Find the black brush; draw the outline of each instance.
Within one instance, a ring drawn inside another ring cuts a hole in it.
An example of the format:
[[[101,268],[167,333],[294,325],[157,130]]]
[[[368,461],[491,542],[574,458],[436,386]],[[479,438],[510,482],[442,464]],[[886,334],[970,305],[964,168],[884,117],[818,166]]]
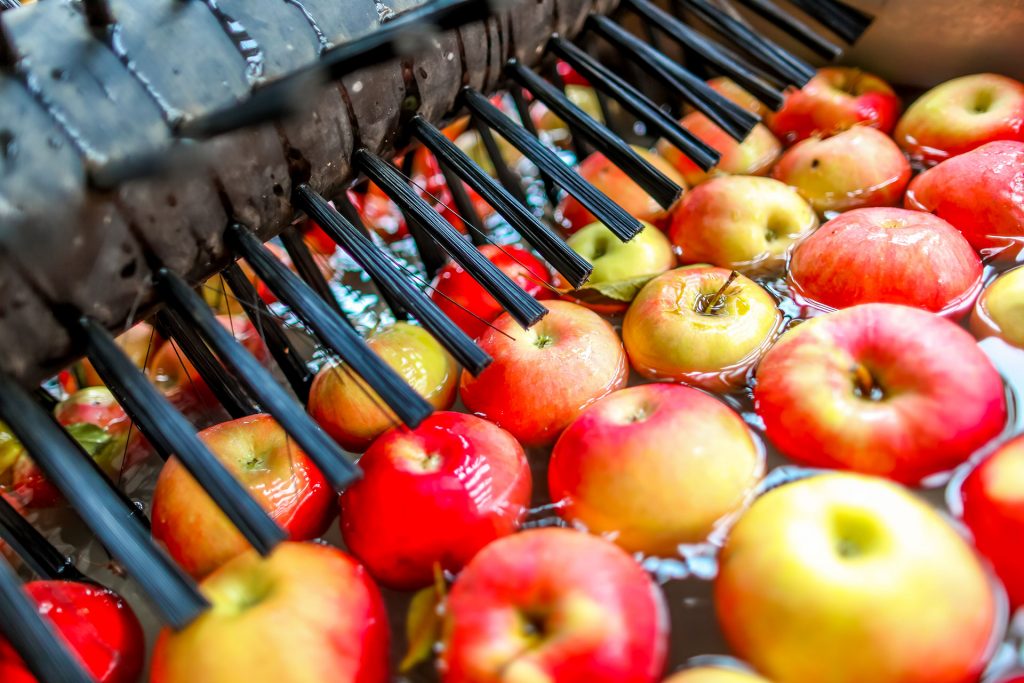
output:
[[[529,104],[521,89],[513,86],[508,89],[517,113],[520,124],[533,138],[540,139],[539,132],[535,125],[529,110]],[[540,176],[549,204],[553,207],[557,206],[561,198],[561,194],[558,185],[548,173],[539,169]]]
[[[171,311],[164,309],[157,313],[153,319],[154,326],[157,332],[166,339],[174,341],[182,354],[196,369],[200,377],[231,417],[236,419],[262,412],[235,377],[229,373],[201,339]]]
[[[0,11],[11,9],[15,9],[21,6],[19,0],[0,0]]]
[[[597,90],[606,93],[646,125],[649,131],[666,140],[706,172],[719,162],[720,153],[694,135],[640,91],[571,42],[556,36],[549,44],[551,51],[577,71]]]
[[[359,469],[352,464],[341,450],[305,412],[302,407],[277,382],[268,370],[233,337],[218,321],[202,299],[178,275],[161,268],[158,272],[158,285],[172,309],[197,328],[204,339],[223,361],[246,386],[263,407],[296,441],[303,450],[314,462],[335,489],[341,491],[359,476]],[[257,249],[248,248],[240,252],[254,270],[284,303],[292,305],[292,310],[298,314],[312,306],[325,323],[331,325],[332,333],[344,337],[346,345],[339,344],[348,354],[350,347],[362,352],[351,338],[355,338],[361,346],[366,347],[352,328],[340,319],[300,278],[285,267],[254,237],[243,228],[247,236],[257,242]],[[241,242],[238,229],[228,229],[227,238],[237,246]],[[289,284],[288,288],[274,287],[283,279]],[[409,389],[402,396],[420,397]],[[379,364],[384,365],[369,349],[365,349]],[[354,365],[364,365],[361,354]],[[282,275],[276,268],[283,270],[286,275]],[[394,373],[385,365],[386,372]],[[402,382],[396,376],[394,382]]]
[[[837,59],[843,52],[843,48],[821,35],[805,23],[782,8],[772,0],[736,0],[758,15],[787,33],[827,60]]]
[[[372,241],[371,233],[365,224],[357,209],[350,200],[347,193],[341,193],[333,202],[335,207],[350,224],[366,237]],[[397,321],[403,321],[408,319],[408,314],[397,299],[392,298],[389,292],[382,291],[378,288],[379,293]]]
[[[528,203],[521,178],[509,167],[491,130],[486,123],[473,115],[471,122],[483,145],[486,153],[494,169],[496,177],[506,191],[525,207]]]
[[[344,313],[327,280],[317,264],[307,245],[293,225],[280,232],[279,237],[296,270],[302,279],[332,308],[341,315],[343,319],[348,320]]]
[[[116,23],[116,19],[107,0],[80,0],[82,8],[89,26],[93,31],[99,34],[105,31]]]
[[[871,16],[857,9],[837,0],[790,0],[793,4],[824,25],[845,41],[852,44],[858,40],[871,24],[873,20]]]
[[[516,82],[528,91],[568,125],[574,134],[579,134],[624,172],[656,201],[664,209],[670,208],[682,193],[682,188],[642,157],[627,143],[574,104],[559,90],[516,60],[511,60],[506,67],[506,73]]]
[[[564,189],[577,200],[622,241],[629,241],[644,228],[641,223],[562,161],[560,157],[504,114],[480,93],[469,88],[463,88],[464,103],[477,118],[500,134],[544,172],[549,174]]]
[[[58,399],[46,389],[42,387],[38,387],[33,390],[33,393],[38,402],[47,410],[51,412],[56,408],[59,403]]]
[[[487,234],[483,220],[472,201],[463,182],[448,164],[438,159],[438,165],[445,179],[445,183],[451,194],[453,202],[460,218],[465,224],[470,238],[474,245],[480,247],[490,243]]]
[[[0,494],[0,537],[38,577],[48,580],[89,581],[75,566],[73,560],[59,551],[18,512],[8,501],[6,497]]]
[[[263,555],[268,555],[278,543],[286,539],[286,534],[224,466],[197,435],[193,427],[156,388],[139,368],[129,359],[104,327],[90,318],[81,318],[80,328],[87,345],[89,358],[100,376],[134,423],[163,457],[176,457],[252,546]]]
[[[420,322],[453,356],[457,361],[476,376],[493,360],[480,347],[446,316],[428,296],[411,282],[407,276],[398,269],[393,261],[352,225],[322,197],[306,185],[300,185],[296,190],[295,205],[309,216],[377,282],[379,286],[389,291],[392,296],[400,301],[402,308],[416,317]]]
[[[184,628],[209,606],[191,580],[154,544],[147,529],[126,509],[124,500],[91,458],[22,387],[5,374],[0,374],[0,417],[21,442],[48,480],[61,492],[100,541],[135,580],[165,621],[176,629]]]
[[[94,679],[83,667],[77,656],[72,653],[53,625],[41,616],[34,602],[23,589],[16,575],[5,559],[0,556],[0,635],[7,639],[25,663],[28,669],[40,683],[95,683]]]
[[[420,116],[416,116],[408,123],[413,135],[444,164],[450,167],[455,174],[464,181],[482,197],[517,230],[570,285],[577,288],[584,284],[592,271],[592,265],[576,252],[501,185],[492,178],[439,130]]]
[[[759,122],[759,117],[729,100],[713,89],[703,80],[608,18],[600,15],[590,15],[587,25],[623,52],[634,62],[675,92],[680,97],[691,104],[738,142],[744,140]]]
[[[791,54],[772,41],[705,0],[686,0],[686,4],[703,20],[720,34],[732,42],[780,77],[787,83],[801,88],[816,74],[816,70],[809,64]]]
[[[657,27],[690,53],[697,54],[747,90],[770,108],[777,111],[784,104],[785,96],[780,87],[776,87],[771,76],[748,62],[738,54],[697,31],[662,9],[649,0],[623,0],[623,2],[646,21]]]
[[[396,203],[401,212],[407,228],[414,241],[423,268],[430,280],[449,262],[447,253],[432,235],[428,227],[419,219],[415,213],[411,213],[408,207]],[[406,154],[402,159],[402,167],[401,174],[409,184],[413,183],[415,154]],[[421,188],[416,188],[416,193],[422,192]]]
[[[413,220],[420,224],[441,247],[498,301],[501,306],[525,329],[538,322],[548,310],[520,287],[453,228],[447,221],[415,192],[397,170],[387,162],[363,149],[357,151],[354,158],[356,165],[388,195]]]
[[[260,297],[255,287],[237,264],[232,262],[222,273],[225,283],[234,295],[236,302],[245,313],[260,335],[272,356],[275,360],[299,401],[306,404],[313,375],[297,349],[285,333],[279,320]]]

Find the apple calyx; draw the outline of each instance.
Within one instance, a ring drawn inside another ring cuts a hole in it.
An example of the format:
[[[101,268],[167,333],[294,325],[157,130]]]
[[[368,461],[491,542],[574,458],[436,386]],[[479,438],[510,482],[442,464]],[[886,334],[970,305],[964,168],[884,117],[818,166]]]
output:
[[[863,511],[852,509],[839,509],[833,515],[833,528],[836,534],[835,549],[838,556],[845,560],[853,560],[869,554],[878,547],[881,540],[880,535],[881,531],[877,526],[874,520],[866,516]]]
[[[883,400],[886,396],[884,389],[883,389],[867,367],[860,363],[854,363],[850,369],[853,381],[853,389],[856,397],[875,402]]]
[[[725,303],[725,296],[730,293],[729,291],[732,284],[739,275],[737,271],[733,270],[719,289],[712,294],[700,294],[695,298],[694,307],[695,312],[704,315],[718,315],[723,311]]]

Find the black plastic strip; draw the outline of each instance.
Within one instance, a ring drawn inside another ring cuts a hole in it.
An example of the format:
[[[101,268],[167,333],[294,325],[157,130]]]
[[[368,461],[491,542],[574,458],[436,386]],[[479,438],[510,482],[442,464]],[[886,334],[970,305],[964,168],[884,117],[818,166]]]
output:
[[[496,140],[489,126],[478,117],[474,116],[470,119],[479,136],[499,181],[506,191],[522,205],[526,207],[528,203],[521,179],[508,165],[503,156]]]
[[[89,580],[75,567],[73,559],[61,553],[14,508],[4,495],[0,495],[0,536],[38,577],[48,580],[84,581]]]
[[[818,54],[828,60],[837,59],[843,52],[842,48],[818,33],[805,23],[782,8],[772,0],[736,0],[774,25],[780,28]]]
[[[283,245],[299,275],[315,292],[345,320],[349,322],[331,288],[305,242],[292,225],[282,231],[279,236]]]
[[[529,107],[521,89],[513,86],[508,91],[512,99],[522,126],[532,137],[539,139],[539,134],[530,114]],[[548,201],[553,207],[558,205],[560,198],[560,194],[557,183],[544,171],[540,169],[540,175]]]
[[[480,247],[489,243],[482,218],[472,202],[463,182],[452,170],[447,163],[438,160],[438,165],[445,179],[446,185],[451,193],[453,202],[462,220],[466,226],[470,238],[474,245]]]

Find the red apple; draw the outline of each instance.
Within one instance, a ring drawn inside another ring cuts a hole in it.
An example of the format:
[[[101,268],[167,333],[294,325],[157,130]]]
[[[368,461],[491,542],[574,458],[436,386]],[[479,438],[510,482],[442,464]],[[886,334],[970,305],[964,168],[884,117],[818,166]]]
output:
[[[531,477],[527,458],[521,446],[508,432],[476,416],[442,411],[431,416],[414,430],[397,427],[382,435],[359,461],[364,476],[341,496],[341,531],[347,548],[364,564],[376,580],[389,588],[412,590],[432,584],[435,566],[457,573],[478,551],[492,541],[517,531],[530,503]]]
[[[389,243],[409,237],[408,228],[399,207],[391,201],[378,186],[370,182],[363,193],[348,190],[348,197],[357,210],[364,225],[383,240]]]
[[[380,434],[399,423],[398,419],[374,391],[342,362],[333,360],[327,362],[317,374],[311,386],[308,404],[310,415],[346,450],[362,453]],[[406,382],[438,410],[447,410],[454,403],[459,370],[453,358],[424,328],[403,322],[397,322],[391,326],[375,332],[366,340],[369,347],[404,378]]]
[[[1020,198],[1024,184],[1024,142],[993,142],[948,160],[919,175],[911,182],[906,195],[906,207],[932,212],[958,228],[975,249],[991,254],[1003,252],[1008,259],[1019,253],[1024,242],[1024,201]]]
[[[980,339],[991,336],[996,336],[1017,347],[1024,348],[1024,267],[1018,267],[1004,273],[987,286],[978,299],[970,320],[971,331]]]
[[[967,477],[962,485],[963,518],[974,536],[975,544],[981,553],[988,558],[1006,588],[1012,609],[1024,605],[1024,435],[1019,435],[1002,445],[977,466]]]
[[[968,332],[954,323],[919,309],[890,304],[866,304],[818,317],[789,330],[766,355],[758,368],[754,396],[758,415],[763,419],[767,436],[786,456],[809,466],[843,468],[911,483],[958,465],[1002,431],[1008,414],[1002,379]]]
[[[139,677],[145,660],[145,643],[141,625],[128,604],[114,592],[92,584],[62,581],[35,581],[26,584],[25,589],[36,604],[38,613],[53,625],[55,629],[86,670],[100,683],[135,683]],[[11,683],[2,667],[8,664],[13,670],[22,665],[21,659],[9,644],[0,637],[0,681]],[[34,683],[35,679],[25,672],[24,683]]]
[[[869,208],[850,211],[828,222],[796,248],[790,261],[789,282],[795,296],[819,308],[830,310],[866,303],[897,303],[920,308],[955,318],[970,310],[982,286],[982,263],[973,250],[953,226],[930,214],[894,208]]]
[[[363,567],[336,548],[313,543],[283,543],[265,560],[251,550],[233,560],[202,582],[201,589],[213,606],[180,632],[164,629],[155,645],[149,683],[236,683],[240,681],[286,683],[336,681],[350,683],[387,683],[389,643],[387,618],[381,594]]]
[[[818,219],[810,205],[793,190],[773,179],[744,176],[728,176],[713,179],[694,188],[674,210],[668,230],[670,238],[681,261],[685,263],[706,263],[750,273],[774,273],[783,269],[790,250],[817,227]]]
[[[628,213],[639,220],[657,224],[666,215],[666,211],[624,171],[599,152],[595,152],[582,161],[577,169],[581,176],[610,197]],[[561,217],[563,225],[570,233],[597,221],[594,215],[584,207],[574,197],[568,196],[559,204],[558,213]],[[678,172],[664,159],[657,154],[640,148],[634,149],[651,164],[679,186],[685,187],[685,182]]]
[[[320,472],[271,416],[260,414],[216,425],[198,433],[201,439],[218,459],[293,540],[315,539],[325,531],[335,511],[334,493]],[[166,462],[160,473],[153,496],[152,531],[154,538],[165,545],[169,553],[186,572],[197,578],[202,578],[247,550],[249,545],[226,516],[175,457]]]
[[[477,377],[463,372],[460,390],[462,400],[467,410],[492,421],[510,432],[525,446],[540,446],[548,444],[592,402],[626,385],[628,370],[624,349],[612,326],[595,313],[579,305],[560,301],[546,301],[547,315],[529,330],[524,330],[505,313],[478,340],[479,344],[495,361]]]
[[[623,340],[633,368],[646,378],[686,382],[713,391],[729,391],[743,385],[750,371],[773,340],[782,321],[782,316],[773,297],[757,283],[744,276],[720,268],[692,266],[670,271],[648,282],[631,304],[623,323]]]
[[[772,171],[773,177],[796,189],[821,214],[844,211],[864,207],[895,206],[900,204],[911,175],[910,164],[897,145],[888,136],[874,128],[860,125],[824,139],[813,136],[798,143],[784,154]]]
[[[984,73],[956,78],[934,87],[915,101],[899,121],[894,134],[895,139],[913,158],[928,163],[935,163],[972,150],[986,143],[999,140],[1024,141],[1024,83],[998,74]]]
[[[0,681],[7,683],[38,683],[28,670],[18,663],[0,661]]]
[[[658,151],[682,176],[687,184],[694,186],[716,175],[766,175],[781,153],[781,144],[765,125],[758,123],[744,141],[738,142],[699,111],[685,116],[680,122],[682,126],[720,153],[720,160],[711,171],[704,171],[674,146],[663,140],[658,143]]]
[[[658,588],[632,558],[609,542],[570,529],[544,528],[516,534],[492,543],[475,557],[457,579],[448,597],[445,612],[445,635],[440,668],[444,683],[502,683],[514,681],[553,681],[597,683],[654,683],[661,673],[666,656],[668,623],[665,604]]]
[[[455,262],[451,262],[439,271],[430,289],[430,296],[446,315],[471,337],[477,338],[488,329],[488,324],[503,313],[503,308],[471,275]],[[489,244],[479,247],[480,252],[525,291],[538,299],[548,299],[555,295],[544,285],[551,285],[551,276],[544,263],[526,249],[513,245],[501,247]]]
[[[900,101],[893,89],[881,78],[852,67],[827,67],[821,69],[802,89],[790,91],[781,110],[770,117],[769,124],[775,135],[788,145],[815,135],[832,135],[859,124],[867,124],[888,134],[892,131],[900,111]]]
[[[671,384],[647,384],[617,391],[588,407],[562,434],[554,447],[548,470],[550,499],[561,504],[558,511],[565,520],[611,539],[627,551],[666,556],[676,555],[680,544],[703,542],[725,518],[742,507],[764,472],[764,454],[740,416],[723,403],[697,389]]]
[[[154,354],[163,342],[162,338],[156,334],[152,326],[144,321],[136,324],[118,336],[115,340],[118,345],[139,369],[143,369],[146,365],[147,359]],[[84,358],[81,362],[79,375],[81,387],[94,386],[100,386],[104,383],[89,360]]]
[[[796,683],[976,683],[1004,628],[993,580],[970,545],[937,511],[902,487],[874,477],[834,473],[807,478],[772,489],[753,503],[732,529],[719,556],[719,570],[714,589],[715,607],[722,630],[731,648],[772,682]]]

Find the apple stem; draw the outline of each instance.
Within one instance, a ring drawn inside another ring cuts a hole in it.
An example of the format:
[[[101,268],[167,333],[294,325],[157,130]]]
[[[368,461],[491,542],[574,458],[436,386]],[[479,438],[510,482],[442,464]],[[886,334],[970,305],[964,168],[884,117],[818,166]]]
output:
[[[859,396],[873,400],[877,400],[881,398],[881,389],[876,383],[870,372],[863,364],[855,363],[851,369],[854,379],[856,390]]]
[[[733,270],[723,284],[711,298],[699,297],[697,304],[697,312],[704,314],[709,314],[714,313],[720,301],[734,281],[739,275],[738,271]]]

